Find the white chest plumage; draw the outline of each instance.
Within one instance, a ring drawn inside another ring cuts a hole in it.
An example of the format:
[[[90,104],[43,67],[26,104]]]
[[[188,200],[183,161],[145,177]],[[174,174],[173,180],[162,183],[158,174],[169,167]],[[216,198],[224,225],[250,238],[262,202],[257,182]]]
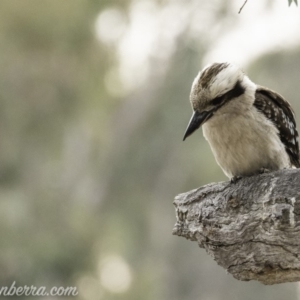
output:
[[[241,113],[236,113],[232,103],[228,105],[224,111],[221,110],[212,118],[203,125],[203,133],[210,145],[216,160],[224,172],[228,177],[239,176],[247,176],[257,173],[257,170],[264,168],[271,170],[275,170],[290,167],[290,160],[280,139],[276,127],[259,112],[253,106]]]

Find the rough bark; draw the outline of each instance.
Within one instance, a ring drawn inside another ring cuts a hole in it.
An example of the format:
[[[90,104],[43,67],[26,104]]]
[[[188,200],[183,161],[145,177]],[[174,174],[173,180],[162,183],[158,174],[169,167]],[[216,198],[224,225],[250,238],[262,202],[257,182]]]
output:
[[[218,264],[224,268],[237,279],[246,281],[251,280],[257,280],[265,284],[273,284],[300,280],[300,169],[288,169],[241,179],[235,183],[223,182],[210,184],[177,196],[174,203],[176,209],[177,221],[173,230],[173,234],[184,237],[193,241],[197,241],[199,246],[206,249],[207,253],[211,255]]]

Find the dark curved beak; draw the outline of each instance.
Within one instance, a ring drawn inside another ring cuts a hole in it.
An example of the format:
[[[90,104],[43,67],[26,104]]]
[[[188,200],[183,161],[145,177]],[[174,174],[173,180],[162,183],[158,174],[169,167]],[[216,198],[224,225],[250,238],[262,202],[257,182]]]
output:
[[[202,125],[212,116],[213,112],[208,111],[204,111],[200,113],[198,112],[194,112],[187,127],[186,131],[184,135],[183,141],[189,136],[193,133]]]

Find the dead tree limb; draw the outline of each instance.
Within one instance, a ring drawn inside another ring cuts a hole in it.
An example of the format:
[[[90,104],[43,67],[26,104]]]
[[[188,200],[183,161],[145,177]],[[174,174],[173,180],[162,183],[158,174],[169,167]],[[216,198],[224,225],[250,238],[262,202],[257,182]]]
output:
[[[224,182],[210,184],[177,196],[174,203],[176,209],[177,221],[173,230],[173,234],[195,241],[211,255],[218,264],[224,268],[237,279],[246,281],[251,280],[257,280],[265,284],[273,284],[287,282],[300,281],[300,169],[287,169],[281,171],[243,178],[236,183]]]

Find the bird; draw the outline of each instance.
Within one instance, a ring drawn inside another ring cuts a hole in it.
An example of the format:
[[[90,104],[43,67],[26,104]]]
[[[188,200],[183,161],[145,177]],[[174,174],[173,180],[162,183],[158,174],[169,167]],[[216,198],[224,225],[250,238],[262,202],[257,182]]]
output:
[[[300,168],[298,137],[294,112],[289,102],[278,93],[268,88],[254,84],[239,66],[228,62],[212,63],[199,72],[193,82],[190,95],[190,100],[193,113],[184,135],[184,140],[202,126],[204,138],[208,141],[216,161],[228,178],[233,182],[240,178],[287,168]]]

